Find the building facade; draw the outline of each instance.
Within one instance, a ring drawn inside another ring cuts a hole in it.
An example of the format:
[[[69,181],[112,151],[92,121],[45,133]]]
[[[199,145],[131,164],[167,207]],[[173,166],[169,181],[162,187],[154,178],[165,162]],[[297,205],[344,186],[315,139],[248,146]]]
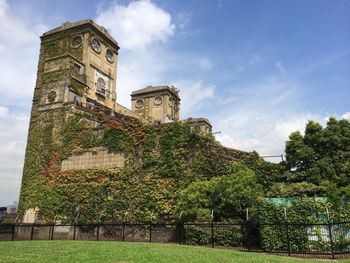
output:
[[[117,103],[118,93],[117,85],[118,81],[117,69],[119,45],[109,34],[106,29],[90,20],[83,20],[75,23],[67,22],[58,27],[42,34],[36,84],[34,91],[32,107],[25,158],[19,207],[24,219],[30,222],[38,212],[34,199],[40,194],[38,189],[45,176],[45,167],[56,167],[48,173],[78,170],[120,168],[124,166],[125,158],[124,153],[113,153],[104,147],[87,147],[82,153],[79,148],[62,151],[63,148],[68,149],[67,145],[76,140],[74,131],[68,139],[66,134],[70,132],[69,121],[73,115],[84,116],[85,120],[90,128],[85,134],[90,138],[98,137],[104,128],[102,123],[97,119],[93,112],[103,111],[106,115],[120,119],[129,118],[147,125],[167,123],[180,120],[180,101],[179,92],[174,86],[151,86],[132,92],[131,96],[132,110]],[[192,119],[186,122],[202,133],[211,133],[211,124],[205,119]],[[60,157],[51,154],[60,152]],[[53,165],[55,161],[59,162]]]

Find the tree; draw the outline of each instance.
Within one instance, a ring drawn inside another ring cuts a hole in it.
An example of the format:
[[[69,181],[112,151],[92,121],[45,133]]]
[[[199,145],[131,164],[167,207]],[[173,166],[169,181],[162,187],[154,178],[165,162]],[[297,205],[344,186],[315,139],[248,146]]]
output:
[[[284,180],[279,182],[287,185],[280,185],[272,188],[277,192],[282,190],[286,193],[290,193],[288,186],[293,189],[294,195],[299,195],[303,193],[308,195],[321,194],[326,194],[336,187],[347,187],[350,183],[350,122],[344,119],[338,120],[334,118],[330,118],[325,129],[315,121],[309,121],[306,126],[304,136],[299,131],[291,133],[285,147],[286,159],[285,166],[286,170],[283,175]],[[309,191],[305,187],[306,183],[310,185]],[[298,185],[303,187],[298,190]]]
[[[198,220],[210,220],[211,211],[213,210],[217,213],[223,213],[232,212],[236,214],[241,214],[245,208],[250,208],[254,205],[257,198],[262,195],[262,187],[257,182],[256,174],[251,170],[241,165],[234,163],[226,167],[227,174],[220,177],[215,177],[207,181],[201,181],[192,183],[186,188],[180,192],[177,207],[178,213],[182,213],[185,219]]]

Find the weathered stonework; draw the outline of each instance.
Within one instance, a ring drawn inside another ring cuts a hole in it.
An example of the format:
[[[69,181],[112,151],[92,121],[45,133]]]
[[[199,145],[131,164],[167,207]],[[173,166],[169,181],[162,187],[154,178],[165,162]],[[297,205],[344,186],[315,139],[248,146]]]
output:
[[[149,220],[168,216],[174,213],[176,198],[179,190],[187,186],[190,182],[213,176],[219,176],[224,174],[223,166],[232,161],[239,161],[250,156],[248,153],[222,147],[215,142],[211,132],[211,125],[207,119],[199,118],[179,122],[179,109],[180,99],[176,88],[165,86],[150,86],[132,93],[132,111],[116,102],[117,62],[119,46],[103,27],[99,26],[89,19],[75,23],[66,23],[42,35],[36,85],[34,91],[20,197],[19,212],[21,216],[37,213],[40,220],[51,221],[57,218],[69,221],[75,220],[77,207],[80,207],[81,220],[96,222],[103,211],[109,211],[116,206],[115,212],[119,217],[127,212],[131,218]],[[36,216],[27,216],[26,221],[35,220]],[[136,103],[142,99],[142,107]]]
[[[148,87],[138,90],[132,92],[131,96],[132,106],[132,110],[140,115],[150,121],[154,121],[162,123],[166,123],[172,121],[179,121],[180,103],[180,98],[178,94],[179,91],[174,87],[164,86],[148,86]]]
[[[124,166],[125,159],[123,154],[117,154],[109,151],[105,149],[96,149],[91,151],[74,153],[65,160],[62,161],[61,168],[62,171],[73,170],[85,169],[98,168],[120,168]]]

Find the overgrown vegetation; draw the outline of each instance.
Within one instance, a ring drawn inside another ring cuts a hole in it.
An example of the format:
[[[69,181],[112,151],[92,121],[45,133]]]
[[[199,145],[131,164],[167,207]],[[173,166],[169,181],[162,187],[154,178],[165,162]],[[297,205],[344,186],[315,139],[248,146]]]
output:
[[[228,220],[228,214],[242,217],[248,207],[252,220],[283,220],[280,206],[259,202],[265,197],[310,197],[320,195],[329,197],[329,208],[337,219],[349,218],[348,214],[343,212],[349,207],[349,152],[350,125],[348,121],[331,119],[325,129],[315,122],[308,122],[304,136],[297,132],[292,134],[286,145],[287,161],[278,165],[266,162],[255,153],[246,153],[227,149],[217,144],[212,136],[201,136],[191,130],[188,125],[181,123],[173,123],[157,126],[146,126],[132,118],[121,116],[112,117],[101,112],[67,114],[63,108],[41,115],[40,125],[36,125],[31,133],[24,173],[20,207],[21,214],[28,208],[39,207],[41,219],[52,222],[55,218],[64,221],[96,222],[112,219],[134,221],[169,221],[178,219],[181,213],[182,220],[210,221],[212,209],[218,215],[215,220]],[[93,169],[61,171],[60,163],[74,152],[92,151],[101,146],[117,153],[122,153],[126,159],[125,167],[116,169]],[[311,220],[316,218],[307,217],[302,211],[312,211],[308,199],[304,199],[295,209],[300,209],[300,220]],[[279,210],[280,216],[265,217],[262,208],[270,211]],[[308,209],[301,207],[302,202]]]
[[[286,161],[279,164],[265,162],[256,152],[248,153],[228,149],[219,145],[211,135],[204,136],[192,131],[189,125],[177,122],[156,126],[143,124],[135,119],[120,115],[112,116],[103,112],[77,110],[73,112],[69,106],[42,112],[34,117],[29,134],[19,210],[21,216],[29,208],[39,207],[39,219],[49,223],[57,220],[64,222],[91,223],[115,220],[134,222],[205,221],[218,221],[238,224],[227,228],[216,228],[215,243],[221,246],[240,246],[250,238],[242,222],[249,210],[249,224],[254,226],[257,231],[262,248],[268,251],[285,251],[290,250],[295,252],[316,251],[330,252],[331,243],[324,233],[329,222],[350,221],[350,121],[331,118],[325,128],[312,121],[307,124],[304,135],[299,132],[292,133],[286,144]],[[105,169],[61,170],[61,162],[73,154],[98,151],[102,147],[124,156],[126,161],[123,168]],[[209,245],[212,241],[211,230],[188,224],[184,230],[184,239],[187,244]],[[348,244],[348,232],[337,229],[346,233],[332,245],[334,251],[343,251]],[[62,77],[62,73],[44,75],[42,81],[50,83]],[[85,87],[78,82],[71,82],[70,88],[79,94]],[[320,223],[325,224],[314,227],[293,227],[293,224]],[[273,197],[278,198],[280,204],[275,204]],[[315,236],[315,241],[310,241],[310,235]]]
[[[62,108],[41,116],[40,125],[35,125],[35,131],[31,132],[21,196],[20,210],[21,214],[28,208],[39,207],[41,218],[46,221],[51,221],[55,218],[64,221],[74,221],[76,217],[80,222],[96,222],[100,219],[108,220],[112,217],[122,220],[126,217],[128,221],[153,221],[172,220],[178,217],[177,202],[181,191],[194,182],[212,181],[218,181],[220,175],[233,173],[229,161],[220,160],[220,148],[211,137],[204,137],[192,132],[187,124],[175,123],[159,126],[145,126],[134,119],[123,116],[111,117],[102,113],[85,113],[67,114]],[[110,151],[123,154],[126,158],[125,167],[117,169],[93,169],[61,171],[60,163],[74,152],[92,151],[99,146],[107,147]],[[247,179],[255,177],[254,173],[249,171]],[[237,180],[246,180],[232,178],[231,185]],[[241,156],[248,156],[248,154],[237,153]],[[228,191],[226,199],[230,195]],[[225,181],[220,184],[229,183]]]

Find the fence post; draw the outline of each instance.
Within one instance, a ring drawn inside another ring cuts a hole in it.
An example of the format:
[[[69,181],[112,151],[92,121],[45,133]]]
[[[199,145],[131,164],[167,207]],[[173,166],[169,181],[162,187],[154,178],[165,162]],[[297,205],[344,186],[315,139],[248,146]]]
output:
[[[212,219],[211,224],[211,244],[213,249],[215,245],[213,244],[215,243],[214,236],[214,222]]]
[[[250,235],[251,227],[248,220],[246,222],[246,243],[248,250],[249,253],[251,249],[249,237]]]
[[[100,225],[98,222],[97,229],[97,241],[99,241],[100,229]]]
[[[14,241],[15,233],[16,223],[14,223],[12,227],[12,241]]]
[[[329,211],[327,205],[326,207],[327,223],[328,227],[329,235],[331,246],[332,259],[335,259],[334,251],[334,247],[332,233],[331,227],[332,227],[330,222]]]
[[[75,240],[76,234],[76,224],[74,224],[73,229],[73,240]]]
[[[125,221],[123,221],[122,226],[122,240],[124,243],[125,239]]]
[[[183,234],[184,226],[184,222],[181,220],[178,224],[180,233],[179,244],[181,245],[183,242]]]
[[[51,234],[51,240],[53,240],[54,232],[54,230],[55,224],[52,225]]]
[[[149,229],[149,242],[152,242],[152,222],[150,222]]]
[[[334,248],[332,233],[332,226],[330,222],[329,221],[328,219],[328,227],[329,235],[331,246],[332,259],[335,259]]]
[[[31,240],[33,240],[34,224],[33,222],[31,229],[30,241]]]
[[[285,224],[286,228],[287,244],[288,252],[288,256],[291,256],[290,239],[289,230],[289,225],[286,219]]]

